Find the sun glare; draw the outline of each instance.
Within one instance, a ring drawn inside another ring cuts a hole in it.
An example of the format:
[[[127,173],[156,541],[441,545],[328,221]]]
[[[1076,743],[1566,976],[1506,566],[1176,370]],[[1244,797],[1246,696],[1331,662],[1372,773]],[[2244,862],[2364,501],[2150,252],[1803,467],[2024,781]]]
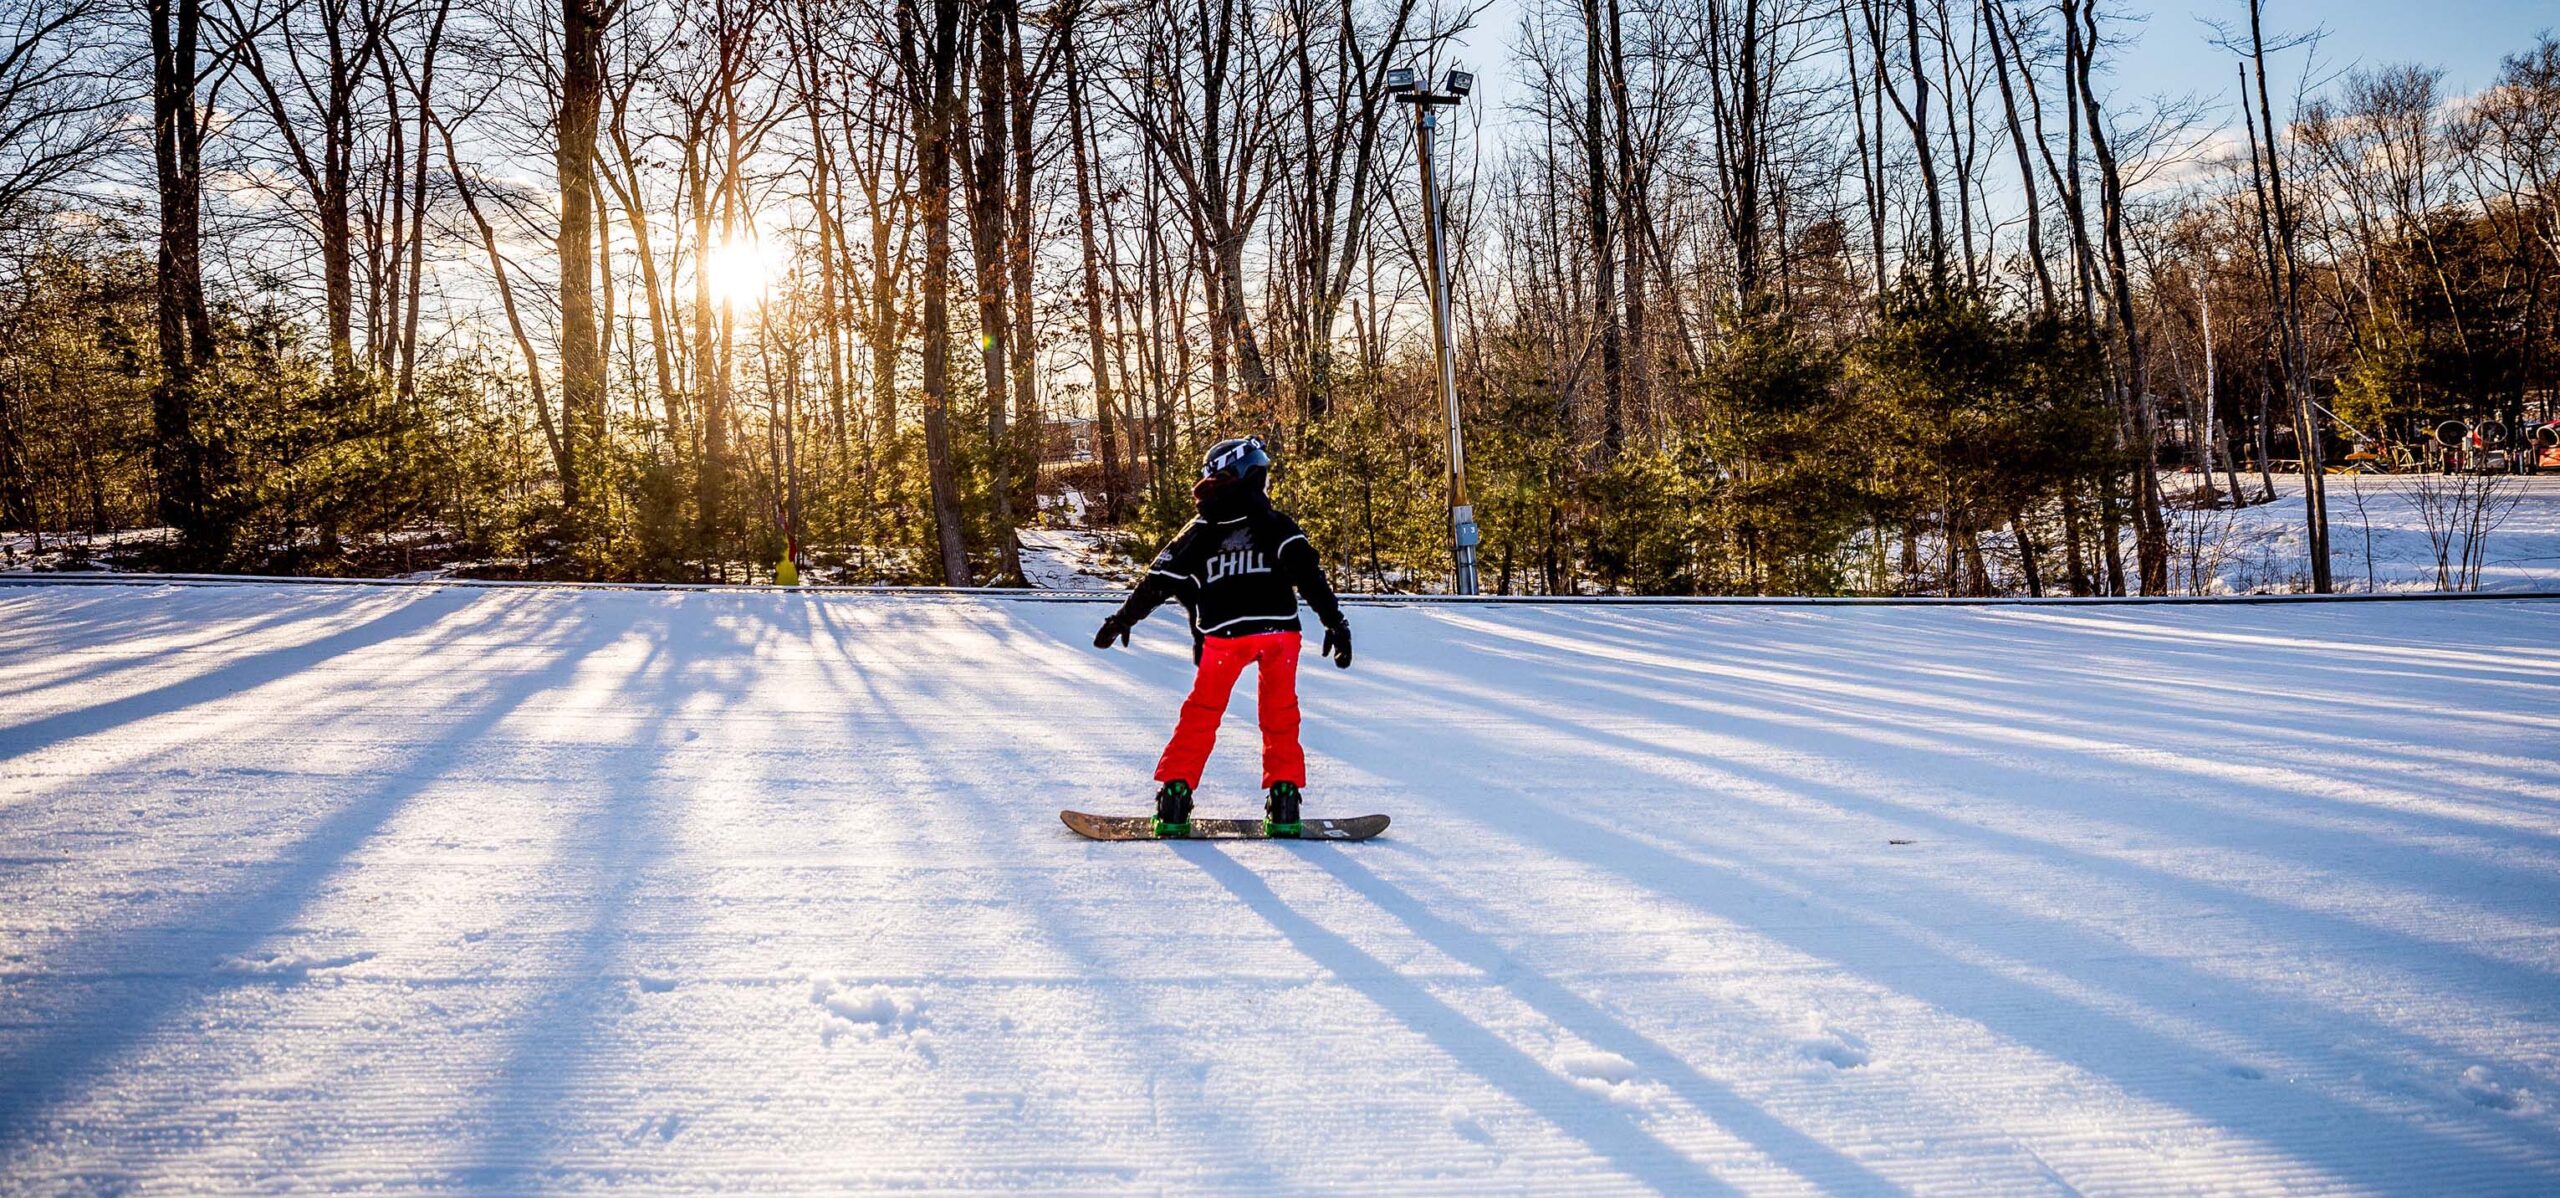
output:
[[[714,248],[705,261],[705,273],[713,298],[719,302],[753,306],[762,303],[782,274],[784,265],[779,250],[759,238],[747,237],[726,242]]]

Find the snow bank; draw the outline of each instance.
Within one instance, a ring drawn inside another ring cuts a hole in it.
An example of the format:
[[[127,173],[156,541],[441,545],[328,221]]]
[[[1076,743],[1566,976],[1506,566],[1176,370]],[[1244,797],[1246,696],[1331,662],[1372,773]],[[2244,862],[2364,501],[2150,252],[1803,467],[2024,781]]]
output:
[[[474,1190],[1551,1193],[2553,1192],[2560,1189],[2560,604],[2529,601],[2101,609],[1361,606],[1359,665],[1305,678],[1313,811],[1390,811],[1396,828],[1373,844],[1087,844],[1058,826],[1056,808],[1133,810],[1190,669],[1180,629],[1159,619],[1129,652],[1088,648],[1101,605],[972,598],[514,589],[137,586],[0,590],[0,1191]],[[1202,793],[1211,814],[1255,806],[1249,686]]]

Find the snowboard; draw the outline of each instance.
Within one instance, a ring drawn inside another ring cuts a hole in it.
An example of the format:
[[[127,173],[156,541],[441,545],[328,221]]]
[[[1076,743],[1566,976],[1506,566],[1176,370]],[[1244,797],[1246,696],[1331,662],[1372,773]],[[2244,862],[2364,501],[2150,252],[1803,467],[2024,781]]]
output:
[[[1223,819],[1194,817],[1188,837],[1160,838],[1155,835],[1151,816],[1102,816],[1073,811],[1061,811],[1061,820],[1074,832],[1091,840],[1110,841],[1173,839],[1268,839],[1260,819]],[[1361,841],[1377,836],[1387,828],[1391,819],[1384,814],[1334,819],[1304,819],[1301,841]]]

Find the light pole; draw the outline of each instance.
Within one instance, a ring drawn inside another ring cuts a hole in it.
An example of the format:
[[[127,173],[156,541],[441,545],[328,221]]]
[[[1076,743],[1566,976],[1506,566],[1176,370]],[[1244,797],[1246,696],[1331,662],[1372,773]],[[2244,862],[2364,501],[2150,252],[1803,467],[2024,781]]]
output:
[[[1451,319],[1440,185],[1436,177],[1433,151],[1438,108],[1457,105],[1472,88],[1473,76],[1467,72],[1450,69],[1439,92],[1431,91],[1411,68],[1390,69],[1385,86],[1396,101],[1412,105],[1416,114],[1417,148],[1424,199],[1429,293],[1438,379],[1447,417],[1452,543],[1456,574],[1456,593],[1469,596],[1478,593],[1476,554],[1479,537],[1466,487],[1463,437],[1455,378]]]

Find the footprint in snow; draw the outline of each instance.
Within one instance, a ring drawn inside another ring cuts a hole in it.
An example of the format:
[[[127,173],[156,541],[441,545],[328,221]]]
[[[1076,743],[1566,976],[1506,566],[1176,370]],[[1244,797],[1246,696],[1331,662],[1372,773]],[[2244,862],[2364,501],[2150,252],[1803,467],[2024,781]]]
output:
[[[920,1001],[897,993],[885,986],[849,987],[831,978],[813,979],[810,1000],[823,1010],[822,1040],[831,1044],[838,1036],[857,1031],[875,1039],[914,1031],[924,1023]]]
[[[1807,1058],[1843,1071],[1863,1067],[1870,1063],[1872,1055],[1867,1043],[1856,1035],[1830,1027],[1817,1020],[1809,1022],[1809,1033],[1799,1038],[1797,1044],[1799,1051]]]
[[[2530,1097],[2530,1093],[2504,1083],[2495,1072],[2485,1066],[2474,1065],[2464,1070],[2457,1086],[2458,1091],[2472,1103],[2486,1109],[2502,1111],[2517,1111]]]
[[[672,1141],[683,1128],[686,1121],[680,1113],[670,1113],[654,1116],[643,1121],[639,1126],[624,1134],[622,1138],[626,1145],[636,1145],[651,1139],[663,1142]]]
[[[1478,1117],[1461,1104],[1452,1103],[1443,1109],[1442,1114],[1452,1132],[1465,1139],[1489,1147],[1493,1145],[1494,1139]]]

